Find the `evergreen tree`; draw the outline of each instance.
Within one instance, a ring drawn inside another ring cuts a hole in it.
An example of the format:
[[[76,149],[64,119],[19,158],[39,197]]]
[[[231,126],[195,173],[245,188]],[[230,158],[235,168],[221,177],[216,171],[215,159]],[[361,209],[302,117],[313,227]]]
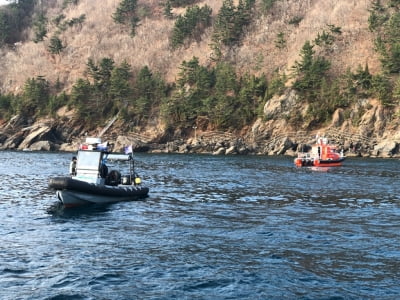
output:
[[[200,39],[201,35],[204,31],[211,23],[211,15],[212,11],[209,6],[206,5],[201,8],[199,6],[189,7],[183,16],[178,16],[175,23],[170,40],[171,45],[174,49],[184,44],[185,39]]]
[[[169,19],[172,19],[173,17],[171,1],[167,0],[164,6],[164,16]]]
[[[71,103],[77,108],[78,116],[82,119],[88,120],[92,120],[99,119],[98,113],[99,109],[99,105],[98,101],[94,96],[94,89],[88,80],[78,79],[72,88],[71,95]]]
[[[47,34],[47,19],[45,15],[41,13],[38,16],[35,20],[33,24],[34,28],[34,32],[35,36],[33,40],[36,43],[43,41]]]
[[[50,42],[48,46],[48,51],[53,54],[60,54],[63,50],[65,47],[62,42],[58,36],[53,36],[50,40]]]
[[[370,10],[369,24],[370,30],[376,32],[377,36],[375,43],[376,51],[380,54],[380,58],[383,68],[390,73],[396,73],[400,72],[400,34],[398,29],[400,26],[400,13],[398,10],[396,1],[389,3],[389,6],[394,7],[394,9],[390,9],[383,6],[379,0],[374,1]]]
[[[313,49],[314,46],[312,45],[310,41],[306,41],[302,48],[300,52],[301,61],[295,61],[294,69],[297,76],[298,75],[302,73],[310,70],[313,62],[313,57],[315,53]]]
[[[215,83],[215,76],[213,70],[209,71],[206,67],[200,65],[197,57],[193,57],[191,61],[182,63],[181,68],[180,76],[177,83],[182,95],[185,95],[189,107],[185,110],[189,111],[189,115],[196,116],[208,113],[208,109],[204,108],[206,100],[210,95],[212,89]]]
[[[47,105],[49,100],[50,90],[50,84],[43,76],[39,76],[35,78],[30,78],[25,82],[23,96],[24,102],[23,100],[22,112],[28,115],[32,115],[36,113],[36,112],[43,113],[44,109]]]
[[[214,26],[214,30],[212,38],[212,46],[214,54],[217,58],[221,56],[221,46],[224,45],[230,47],[240,42],[246,26],[250,24],[252,15],[251,12],[255,2],[254,0],[239,0],[238,7],[235,6],[233,0],[224,0],[222,6],[219,11]]]
[[[107,97],[109,91],[110,85],[111,74],[114,67],[114,61],[110,58],[103,58],[98,65],[92,60],[94,59],[89,59],[87,65],[87,72],[89,76],[93,79],[93,83],[96,89],[100,92],[106,97]]]
[[[389,56],[387,61],[383,61],[389,72],[394,73],[400,73],[400,29],[399,31],[400,25],[400,12],[398,12],[393,14],[389,20],[385,30],[387,34],[387,45]]]
[[[223,0],[223,4],[218,13],[214,26],[213,41],[217,44],[221,43],[225,45],[233,45],[237,41],[238,37],[234,29],[238,28],[235,27],[236,15],[236,8],[232,0]]]
[[[379,74],[372,77],[372,90],[374,94],[380,101],[384,106],[389,106],[393,105],[392,89],[392,85],[390,81],[386,76],[382,74]]]
[[[119,24],[128,25],[129,25],[131,30],[129,35],[134,36],[135,34],[136,28],[138,24],[139,20],[139,19],[136,14],[137,2],[137,0],[122,0],[115,11],[112,16],[114,21]]]
[[[130,81],[132,75],[131,71],[131,67],[125,60],[121,65],[112,69],[110,79],[110,97],[114,103],[114,107],[118,110],[127,105],[129,100],[132,95],[132,89]]]
[[[183,61],[180,68],[177,81],[177,89],[170,99],[169,99],[163,103],[163,114],[166,121],[182,125],[193,126],[197,117],[201,115],[207,114],[207,110],[206,106],[208,97],[211,95],[211,92],[215,79],[213,71],[208,71],[206,67],[200,66],[199,61],[197,57],[193,57],[189,62]]]
[[[372,75],[370,74],[368,64],[366,64],[364,68],[364,70],[360,65],[357,69],[355,73],[354,75],[353,73],[353,81],[354,79],[356,85],[365,91],[367,91],[371,88],[372,84]]]
[[[311,96],[309,100],[311,100],[315,97],[312,96],[316,90],[320,88],[321,81],[324,76],[326,71],[330,69],[330,62],[325,59],[326,58],[320,57],[314,58],[315,51],[313,49],[314,46],[308,41],[306,41],[302,48],[300,55],[302,61],[295,61],[295,64],[293,68],[297,78],[293,85],[294,88]]]
[[[149,68],[146,66],[139,71],[136,82],[134,91],[134,95],[133,108],[137,118],[139,122],[146,120],[151,117],[153,117],[160,103],[160,100],[166,95],[163,95],[163,84],[159,77],[153,74]]]
[[[276,69],[273,74],[273,76],[267,88],[268,88],[266,92],[266,100],[270,99],[275,94],[279,95],[283,94],[283,93],[285,89],[285,84],[287,80],[287,78],[286,74],[282,74],[282,76]]]
[[[199,0],[170,0],[171,6],[175,7],[186,6],[191,5],[198,1]]]
[[[10,41],[10,38],[11,24],[8,16],[4,11],[0,11],[0,47],[4,46],[4,45]]]
[[[279,32],[276,37],[275,45],[277,48],[282,49],[286,48],[286,43],[285,36],[283,32]]]
[[[257,117],[260,105],[265,105],[263,100],[265,96],[267,88],[267,83],[265,77],[266,76],[258,77],[254,75],[245,74],[240,81],[240,90],[238,94],[238,104],[239,108],[236,115],[236,124],[241,127],[246,125],[252,122]]]
[[[67,104],[69,100],[69,96],[64,92],[60,93],[62,94],[56,95],[51,95],[49,96],[49,100],[46,109],[47,113],[51,115],[55,115],[56,111],[61,107]]]
[[[216,79],[214,95],[215,99],[213,102],[214,107],[209,107],[210,120],[215,124],[217,128],[226,129],[235,125],[235,119],[234,117],[238,108],[236,104],[237,87],[236,74],[233,68],[230,64],[220,62],[216,67]]]
[[[86,101],[91,98],[93,88],[88,80],[85,80],[81,78],[76,81],[77,82],[73,85],[71,93],[71,98],[72,104],[77,105],[85,104]]]
[[[314,41],[316,45],[321,46],[325,45],[326,46],[332,45],[335,39],[333,35],[329,33],[324,30],[320,34],[319,31],[317,37]]]
[[[0,48],[6,44],[10,45],[17,42],[22,40],[24,37],[24,31],[27,27],[31,26],[32,18],[33,13],[36,0],[20,0],[11,3],[0,10]]]
[[[112,113],[113,113],[112,109],[113,105],[112,98],[110,97],[111,79],[111,75],[114,68],[114,61],[110,58],[102,58],[99,64],[97,64],[91,59],[88,60],[87,67],[87,74],[92,78],[93,82],[93,95],[96,99],[96,104],[97,110],[100,116],[106,117]]]
[[[17,113],[16,104],[19,102],[15,95],[10,94],[6,95],[1,95],[0,93],[0,118],[5,119]]]
[[[118,6],[112,17],[116,23],[123,24],[124,24],[132,18],[134,14],[137,4],[137,0],[122,0]]]
[[[391,7],[398,8],[400,7],[400,0],[390,0],[389,6]]]
[[[397,104],[400,104],[400,77],[399,77],[396,82],[395,85],[393,92],[393,97],[397,100]]]

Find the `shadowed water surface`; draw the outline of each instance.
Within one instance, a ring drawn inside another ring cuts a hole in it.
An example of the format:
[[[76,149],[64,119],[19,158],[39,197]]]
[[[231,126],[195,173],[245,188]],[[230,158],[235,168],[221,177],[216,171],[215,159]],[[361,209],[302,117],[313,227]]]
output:
[[[292,158],[190,155],[137,155],[137,168],[143,180],[150,188],[150,196],[143,201],[128,202],[66,210],[59,206],[54,193],[46,188],[49,176],[65,175],[72,154],[42,153],[0,152],[0,166],[3,171],[0,188],[0,299],[292,299],[396,299],[400,294],[400,246],[400,200],[398,184],[400,177],[400,162],[396,160],[347,159],[343,167],[328,169],[299,169],[294,167]]]

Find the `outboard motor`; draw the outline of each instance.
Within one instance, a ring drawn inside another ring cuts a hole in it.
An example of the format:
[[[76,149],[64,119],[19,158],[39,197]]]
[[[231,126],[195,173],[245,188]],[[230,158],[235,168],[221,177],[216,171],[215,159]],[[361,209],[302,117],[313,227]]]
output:
[[[108,185],[112,186],[116,186],[121,183],[121,176],[120,172],[116,170],[111,170],[113,171],[110,171],[106,178],[106,180],[105,184]]]

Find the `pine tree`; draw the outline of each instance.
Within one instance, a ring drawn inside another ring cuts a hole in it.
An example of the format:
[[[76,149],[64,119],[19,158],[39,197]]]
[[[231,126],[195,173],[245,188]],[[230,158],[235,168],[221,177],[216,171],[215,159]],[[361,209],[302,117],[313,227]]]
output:
[[[169,0],[165,3],[164,10],[164,16],[169,19],[172,19],[173,17],[171,2]]]
[[[286,48],[286,43],[285,36],[283,32],[279,32],[276,37],[275,45],[278,49],[282,49]]]
[[[131,85],[130,80],[132,76],[131,71],[131,67],[125,60],[121,65],[112,69],[110,79],[110,87],[109,91],[110,97],[115,103],[114,104],[118,110],[129,102],[128,101],[132,94],[132,89]]]
[[[92,79],[95,87],[102,93],[107,94],[109,90],[111,74],[114,67],[114,61],[110,58],[103,58],[98,65],[91,59],[88,60],[87,67],[87,72]]]
[[[212,37],[212,42],[211,46],[218,61],[222,54],[222,47],[223,45],[231,47],[240,42],[246,26],[251,23],[251,9],[253,8],[255,1],[253,0],[239,0],[238,6],[236,7],[233,0],[224,0],[222,6],[219,11],[214,26],[214,31]]]
[[[130,35],[133,36],[135,35],[136,27],[138,26],[139,20],[139,19],[136,14],[137,2],[137,0],[122,0],[113,14],[112,17],[114,21],[115,22],[119,24],[128,25],[130,28]]]
[[[228,46],[234,44],[237,40],[238,37],[234,34],[236,15],[236,8],[234,5],[233,0],[224,0],[223,4],[218,13],[214,27],[213,41],[218,44],[221,43]]]
[[[94,88],[88,80],[78,79],[72,88],[71,95],[71,103],[77,108],[78,116],[82,119],[88,120],[95,119],[96,114],[99,110],[99,103],[94,94]],[[99,117],[97,115],[97,120]]]
[[[393,97],[398,101],[397,104],[399,104],[400,102],[400,77],[399,77],[396,82],[395,85],[393,92]]]
[[[63,50],[65,47],[62,42],[58,36],[54,36],[50,39],[50,43],[48,46],[48,51],[53,54],[60,54]]]
[[[35,78],[30,78],[25,82],[23,95],[24,101],[24,112],[31,115],[36,112],[43,113],[43,109],[47,106],[49,100],[50,90],[50,84],[43,76],[39,76]]]
[[[324,77],[325,73],[330,67],[330,62],[322,57],[318,57],[314,58],[315,51],[313,49],[314,46],[308,41],[306,41],[302,48],[300,53],[301,61],[295,61],[295,65],[293,67],[295,75],[297,75],[297,78],[293,85],[294,88],[302,92],[307,94],[309,101],[315,100],[315,93],[320,87],[322,78]]]
[[[189,7],[183,16],[178,16],[175,23],[170,40],[171,45],[174,49],[184,44],[186,39],[200,39],[201,35],[204,31],[211,23],[211,15],[212,11],[209,6],[206,5],[201,8],[199,6]]]
[[[112,72],[114,68],[114,61],[110,58],[103,58],[98,65],[91,59],[88,60],[87,67],[87,74],[93,79],[93,84],[92,97],[96,99],[94,100],[97,111],[99,117],[107,117],[112,111],[113,104],[111,96],[111,78]]]
[[[301,61],[295,61],[294,69],[296,74],[298,75],[303,72],[309,71],[311,68],[313,61],[313,57],[315,53],[313,49],[314,46],[312,45],[310,41],[306,41],[302,48],[300,52]]]
[[[36,43],[43,41],[47,34],[47,19],[44,14],[40,14],[36,19],[33,24],[35,37],[34,37],[33,41]]]
[[[9,39],[10,29],[10,23],[8,17],[6,13],[2,11],[0,11],[0,47],[1,47],[7,43]]]
[[[380,101],[384,106],[389,106],[393,104],[392,89],[392,85],[388,77],[383,74],[379,74],[372,77],[372,90],[374,94]]]

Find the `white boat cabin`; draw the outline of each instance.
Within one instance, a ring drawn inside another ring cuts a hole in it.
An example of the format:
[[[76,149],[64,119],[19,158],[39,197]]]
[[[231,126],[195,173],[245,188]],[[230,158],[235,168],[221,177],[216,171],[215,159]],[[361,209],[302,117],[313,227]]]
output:
[[[87,182],[98,184],[104,184],[106,174],[104,173],[106,168],[105,161],[105,153],[101,151],[97,151],[91,150],[92,151],[83,150],[79,150],[78,153],[75,179]]]

